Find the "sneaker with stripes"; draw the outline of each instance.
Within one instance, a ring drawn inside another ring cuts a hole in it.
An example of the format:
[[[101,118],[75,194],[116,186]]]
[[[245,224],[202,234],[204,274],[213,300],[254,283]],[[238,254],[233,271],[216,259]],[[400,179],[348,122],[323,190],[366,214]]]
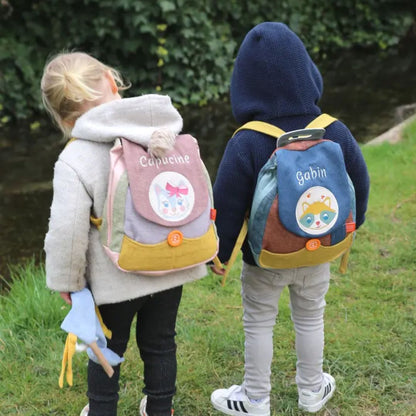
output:
[[[326,403],[333,395],[336,387],[335,380],[332,376],[326,373],[323,373],[323,380],[321,388],[318,392],[314,392],[310,390],[306,389],[298,389],[299,397],[298,404],[299,408],[305,411],[312,413],[318,412]]]
[[[214,391],[211,396],[211,402],[214,408],[228,415],[241,416],[270,416],[270,401],[268,397],[261,400],[250,400],[244,392],[241,386],[237,385],[233,385],[228,389],[219,389]]]

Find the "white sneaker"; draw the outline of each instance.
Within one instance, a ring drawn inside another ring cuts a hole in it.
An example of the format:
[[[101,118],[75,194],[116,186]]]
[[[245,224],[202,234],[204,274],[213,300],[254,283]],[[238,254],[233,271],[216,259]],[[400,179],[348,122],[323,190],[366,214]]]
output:
[[[82,410],[80,414],[80,416],[88,416],[89,410],[89,405],[86,405]]]
[[[270,416],[270,401],[268,397],[260,401],[255,402],[250,400],[239,385],[234,385],[227,389],[219,389],[214,391],[211,396],[211,402],[214,408],[228,415],[241,416],[241,415],[248,416]]]
[[[332,376],[326,373],[323,373],[323,380],[321,388],[318,392],[314,392],[310,390],[306,389],[298,389],[299,398],[298,403],[299,408],[310,413],[314,413],[320,410],[325,404],[333,395],[335,391],[336,387],[335,380]]]
[[[140,416],[147,416],[146,411],[147,400],[147,396],[144,396],[140,403],[139,412],[140,410]]]
[[[144,396],[140,403],[139,412],[140,410],[140,416],[147,416],[146,410],[147,402],[147,396]],[[172,408],[171,415],[173,416],[174,412],[174,411]]]

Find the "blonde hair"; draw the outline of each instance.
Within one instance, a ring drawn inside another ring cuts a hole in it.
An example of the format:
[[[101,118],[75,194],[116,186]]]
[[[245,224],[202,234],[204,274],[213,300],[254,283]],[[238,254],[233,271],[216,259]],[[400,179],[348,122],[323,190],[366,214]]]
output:
[[[45,66],[41,82],[42,101],[46,109],[49,113],[66,138],[70,138],[73,122],[83,113],[81,110],[81,104],[89,101],[94,101],[98,99],[102,96],[102,92],[97,89],[106,72],[110,72],[114,79],[119,90],[123,90],[129,88],[131,84],[124,84],[122,77],[118,71],[102,63],[93,57],[83,52],[69,52],[67,53],[61,53],[52,58]]]

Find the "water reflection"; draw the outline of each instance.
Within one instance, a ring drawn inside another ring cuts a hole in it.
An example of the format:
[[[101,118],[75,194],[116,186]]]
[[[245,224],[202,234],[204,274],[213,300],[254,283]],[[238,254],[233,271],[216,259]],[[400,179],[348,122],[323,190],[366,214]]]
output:
[[[7,263],[14,264],[33,256],[41,259],[44,235],[46,231],[51,199],[51,181],[54,162],[63,146],[59,132],[51,128],[48,120],[43,120],[40,130],[32,134],[27,127],[0,130],[0,274],[7,277],[8,273]],[[400,121],[394,110],[399,106],[416,102],[416,52],[413,44],[389,56],[370,56],[360,51],[329,62],[320,67],[324,77],[324,95],[320,105],[323,110],[343,120],[351,129],[358,141],[365,142],[380,134]],[[202,156],[213,179],[226,142],[236,127],[231,114],[229,101],[222,101],[203,108],[187,108],[181,111],[184,118],[184,131],[198,137]]]

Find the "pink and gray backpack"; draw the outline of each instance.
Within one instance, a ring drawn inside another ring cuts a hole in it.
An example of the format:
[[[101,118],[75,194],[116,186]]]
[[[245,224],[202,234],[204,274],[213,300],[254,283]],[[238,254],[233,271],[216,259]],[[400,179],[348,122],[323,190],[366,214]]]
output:
[[[161,275],[206,263],[215,258],[218,250],[218,238],[215,226],[215,210],[213,204],[211,180],[200,157],[198,143],[191,135],[178,135],[174,147],[163,156],[156,158],[150,155],[144,147],[123,138],[117,140],[110,153],[110,171],[108,189],[102,220],[99,229],[104,249],[115,265],[121,270],[140,274]]]

